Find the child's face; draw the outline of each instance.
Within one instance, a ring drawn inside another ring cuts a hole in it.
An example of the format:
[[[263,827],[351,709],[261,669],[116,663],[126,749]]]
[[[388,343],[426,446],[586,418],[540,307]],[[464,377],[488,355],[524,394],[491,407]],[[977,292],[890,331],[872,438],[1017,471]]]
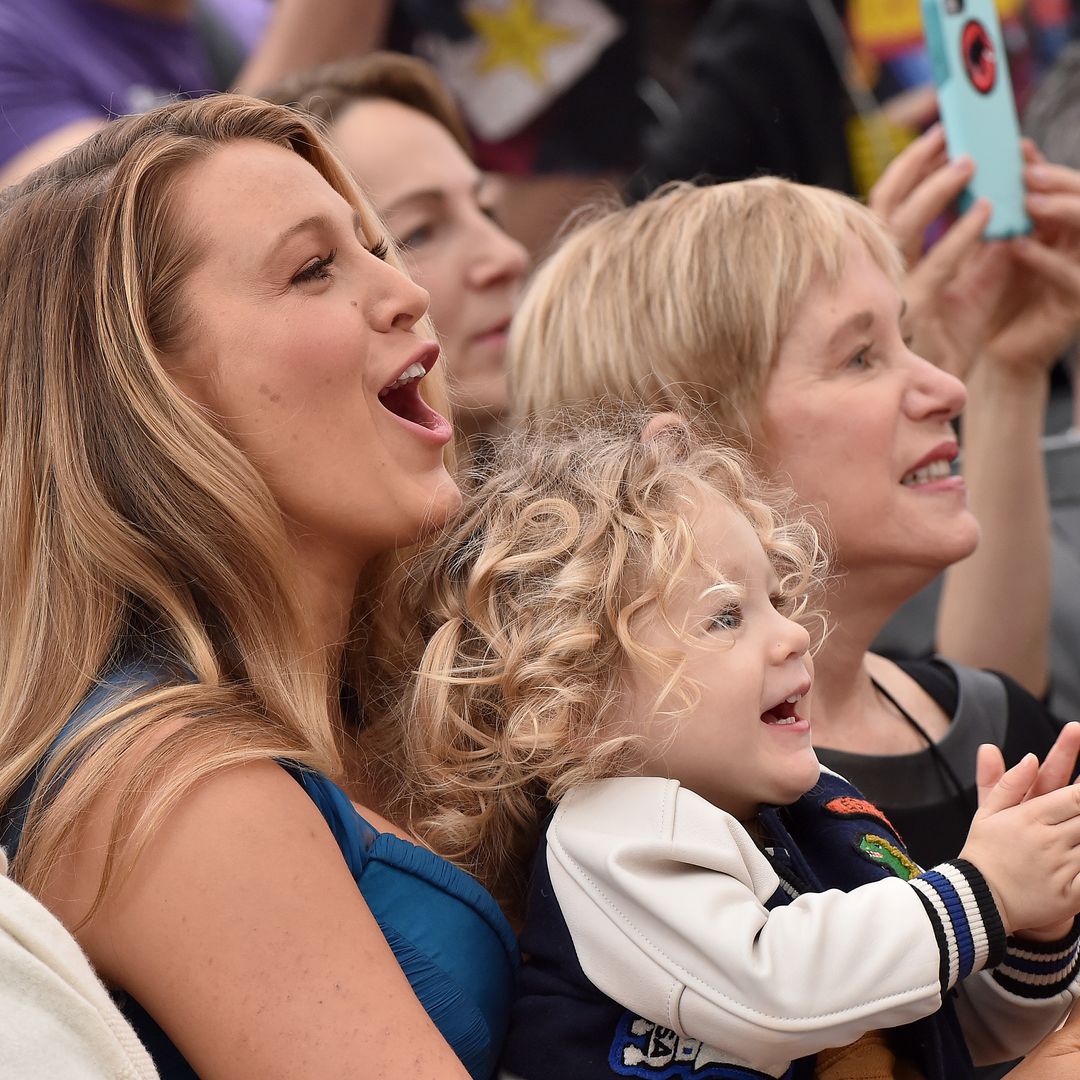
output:
[[[683,633],[675,633],[655,607],[644,610],[633,623],[635,637],[643,646],[686,661],[682,673],[700,687],[700,701],[673,721],[650,715],[659,688],[655,678],[638,669],[627,671],[627,710],[634,726],[652,738],[643,773],[671,777],[744,822],[752,818],[762,804],[790,804],[815,784],[821,771],[810,739],[810,693],[812,678],[808,632],[774,607],[780,584],[751,524],[718,497],[702,508],[693,525],[702,563],[716,567],[730,586],[710,593],[718,579],[699,567],[680,586],[667,610],[670,622]]]

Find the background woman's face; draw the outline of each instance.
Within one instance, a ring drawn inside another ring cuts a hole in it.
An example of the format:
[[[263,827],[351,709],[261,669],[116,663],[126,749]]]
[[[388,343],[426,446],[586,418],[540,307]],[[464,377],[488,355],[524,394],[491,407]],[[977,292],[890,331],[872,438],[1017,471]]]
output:
[[[189,167],[176,184],[180,228],[190,231],[202,253],[184,288],[183,304],[193,327],[169,371],[186,394],[207,408],[264,477],[295,532],[351,564],[417,538],[430,517],[440,521],[457,503],[459,495],[443,464],[443,450],[452,435],[448,422],[421,403],[415,384],[389,390],[404,372],[425,373],[437,356],[437,347],[413,332],[427,305],[427,293],[377,255],[377,238],[365,234],[359,214],[314,168],[295,153],[264,141],[238,140]]]
[[[900,331],[902,301],[895,285],[855,237],[851,237],[843,279],[834,287],[820,279],[812,284],[798,306],[767,383],[758,440],[766,468],[780,479],[789,478],[800,499],[821,509],[831,528],[838,559],[844,570],[921,568],[925,576],[970,554],[978,541],[978,526],[968,508],[963,480],[949,475],[947,464],[958,452],[950,422],[962,409],[966,395],[961,382],[911,352]]]
[[[504,233],[491,216],[496,194],[492,182],[482,176],[444,127],[423,113],[389,100],[364,100],[351,105],[334,125],[333,136],[343,159],[350,168],[401,245],[414,279],[431,294],[431,316],[443,343],[458,420],[466,427],[483,427],[506,409],[505,355],[507,328],[528,261],[523,247]]]

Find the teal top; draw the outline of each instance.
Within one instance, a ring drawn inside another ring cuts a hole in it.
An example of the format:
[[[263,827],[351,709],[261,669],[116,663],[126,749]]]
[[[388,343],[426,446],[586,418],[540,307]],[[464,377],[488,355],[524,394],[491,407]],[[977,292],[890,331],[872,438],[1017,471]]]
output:
[[[380,832],[365,820],[340,788],[323,775],[290,762],[279,762],[307,792],[326,822],[359,889],[421,1004],[475,1080],[492,1078],[507,1026],[519,956],[515,935],[492,897],[474,878],[427,850],[390,833]],[[45,761],[59,751],[67,737],[128,695],[177,678],[176,673],[148,664],[127,664],[103,678],[72,716],[39,767],[0,813],[0,843],[13,855],[18,844],[28,804]],[[163,1080],[189,1080],[197,1075],[153,1019],[130,995],[119,993],[116,1001],[152,1055]],[[311,892],[318,893],[318,882],[310,882]]]

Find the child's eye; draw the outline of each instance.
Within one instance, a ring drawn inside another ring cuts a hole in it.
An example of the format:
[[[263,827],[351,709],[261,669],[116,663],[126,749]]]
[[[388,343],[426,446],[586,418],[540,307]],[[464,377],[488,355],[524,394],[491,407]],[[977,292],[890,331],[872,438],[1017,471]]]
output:
[[[735,631],[741,626],[743,618],[741,607],[737,605],[732,605],[710,616],[708,622],[710,629],[728,631]]]
[[[335,248],[327,256],[314,259],[292,278],[293,284],[304,284],[312,281],[329,279],[332,275],[332,267],[337,253]]]

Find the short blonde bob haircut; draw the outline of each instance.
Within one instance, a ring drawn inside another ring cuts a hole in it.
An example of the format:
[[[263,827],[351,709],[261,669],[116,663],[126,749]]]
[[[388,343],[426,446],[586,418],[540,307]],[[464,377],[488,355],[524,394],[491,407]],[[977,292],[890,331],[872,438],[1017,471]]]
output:
[[[698,415],[722,435],[748,448],[760,411],[767,377],[800,300],[818,274],[833,284],[842,277],[849,237],[856,236],[890,277],[898,281],[903,267],[894,243],[871,212],[847,196],[773,177],[701,187],[682,182],[664,186],[647,200],[629,207],[588,211],[530,282],[512,325],[508,359],[511,405],[519,420],[606,398]]]
[[[825,565],[815,529],[801,519],[784,520],[787,498],[762,486],[742,453],[700,438],[685,422],[669,423],[642,442],[647,413],[623,410],[589,417],[540,432],[518,431],[499,448],[453,520],[412,565],[406,609],[420,610],[417,633],[426,646],[411,695],[403,695],[397,730],[404,746],[394,757],[409,769],[398,787],[410,803],[399,811],[422,839],[481,879],[510,913],[519,913],[526,874],[547,808],[573,786],[633,768],[640,737],[627,730],[619,696],[630,664],[656,683],[656,718],[670,724],[697,701],[698,689],[682,676],[675,656],[643,647],[635,633],[635,615],[650,607],[667,617],[672,597],[691,568],[706,565],[693,537],[697,511],[706,501],[720,499],[752,524],[779,576],[782,596],[794,618],[812,619],[807,600]],[[709,576],[723,582],[723,567],[706,566]]]
[[[373,245],[386,231],[312,123],[293,110],[237,95],[217,95],[111,122],[78,147],[0,195],[0,531],[4,544],[0,580],[0,806],[8,810],[22,783],[42,766],[13,868],[20,882],[36,892],[88,808],[135,753],[140,777],[161,776],[144,800],[134,779],[121,797],[98,901],[106,888],[121,838],[136,837],[135,854],[158,822],[199,779],[226,766],[267,758],[286,758],[342,778],[344,750],[337,677],[361,687],[372,603],[358,594],[342,673],[316,670],[283,516],[260,472],[208,413],[184,396],[167,372],[176,349],[196,323],[185,286],[209,239],[185,226],[177,212],[176,185],[189,167],[236,140],[260,140],[300,155],[358,212],[366,239]],[[46,757],[69,717],[102,676],[148,656],[165,660],[176,677],[118,700]],[[425,394],[444,409],[445,393],[438,378],[425,381]]]

